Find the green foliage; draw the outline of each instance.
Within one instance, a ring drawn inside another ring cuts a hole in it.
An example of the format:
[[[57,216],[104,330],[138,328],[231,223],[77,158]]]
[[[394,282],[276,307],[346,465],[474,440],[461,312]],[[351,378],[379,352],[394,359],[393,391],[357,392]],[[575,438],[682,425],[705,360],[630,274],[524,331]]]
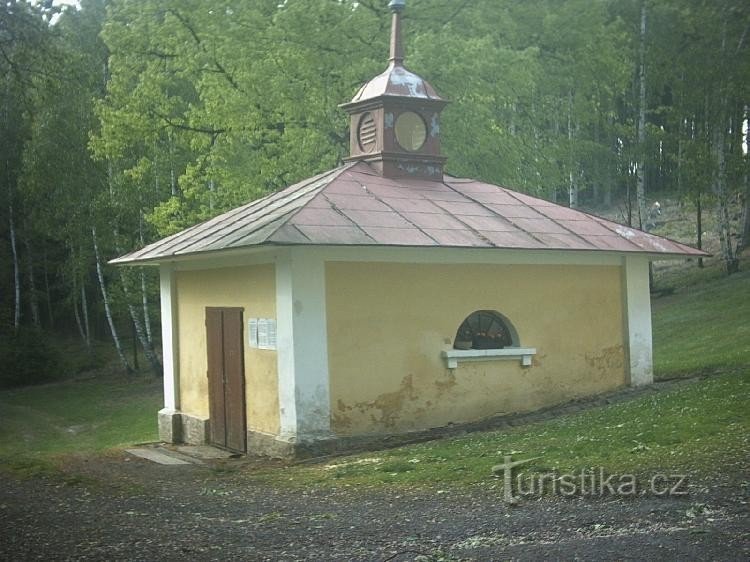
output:
[[[111,54],[107,96],[96,107],[102,126],[92,143],[96,156],[113,161],[125,180],[119,189],[138,191],[154,204],[144,210],[161,236],[337,164],[347,152],[347,120],[336,104],[349,100],[359,85],[384,69],[387,49],[388,15],[384,3],[304,1],[250,3],[151,1],[137,3],[113,1],[103,35]],[[566,185],[571,173],[583,187],[601,183],[613,190],[614,113],[627,84],[626,34],[618,19],[612,19],[607,2],[578,2],[561,7],[549,2],[530,10],[524,3],[483,1],[456,8],[451,2],[414,3],[405,16],[409,65],[434,83],[442,94],[455,102],[445,113],[443,142],[451,171],[547,195]]]
[[[60,377],[59,367],[61,358],[50,341],[48,336],[38,330],[24,327],[14,334],[7,334],[0,338],[0,388],[40,384],[48,382]]]

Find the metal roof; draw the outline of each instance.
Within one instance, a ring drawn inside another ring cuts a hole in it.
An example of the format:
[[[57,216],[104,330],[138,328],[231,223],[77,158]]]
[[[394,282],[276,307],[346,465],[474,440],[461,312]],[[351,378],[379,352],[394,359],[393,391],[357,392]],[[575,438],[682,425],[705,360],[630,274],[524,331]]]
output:
[[[582,250],[693,256],[707,255],[689,246],[537,198],[483,182],[446,176],[442,181],[384,177],[364,162],[354,162],[321,174],[228,212],[116,259],[110,263],[121,264],[164,261],[174,257],[194,255],[221,250],[266,245],[308,245],[491,248],[535,250]]]
[[[343,103],[344,107],[384,96],[390,96],[420,98],[427,100],[444,102],[431,85],[425,80],[399,64],[391,63],[386,70],[363,85],[348,105]]]

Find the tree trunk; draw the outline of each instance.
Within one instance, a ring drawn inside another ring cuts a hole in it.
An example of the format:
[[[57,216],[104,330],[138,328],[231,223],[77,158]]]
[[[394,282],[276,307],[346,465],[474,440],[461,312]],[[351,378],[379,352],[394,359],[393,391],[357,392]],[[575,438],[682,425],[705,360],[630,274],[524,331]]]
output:
[[[738,257],[743,250],[750,245],[750,154],[744,154],[745,165],[744,174],[744,191],[743,195],[740,234],[737,249],[737,253]],[[743,122],[747,128],[745,131],[745,145],[750,151],[750,106],[745,106],[744,111],[744,118]]]
[[[153,345],[148,297],[145,271],[142,267],[140,270],[141,291],[143,315],[143,319],[147,342],[151,346]],[[139,238],[141,246],[144,247],[143,222],[143,213],[139,212]]]
[[[712,129],[713,143],[712,147],[715,158],[715,167],[713,177],[713,188],[716,198],[717,225],[721,246],[721,251],[726,271],[729,276],[739,270],[739,261],[734,251],[732,240],[730,208],[730,197],[728,192],[726,156],[728,152],[726,145],[726,138],[732,129],[732,125],[725,85],[722,80],[719,91],[723,92],[718,101],[718,108]],[[724,11],[722,34],[720,63],[724,61],[724,55],[726,48],[726,33],[728,14]]]
[[[14,220],[14,209],[12,199],[9,199],[9,229],[14,271],[14,311],[13,320],[14,329],[17,331],[20,325],[21,313],[21,301],[20,270],[16,239],[16,232]],[[12,197],[11,193],[8,194]]]
[[[138,357],[138,346],[137,329],[134,323],[132,325],[132,342],[133,364],[134,368],[137,372],[140,369]]]
[[[168,152],[169,156],[170,178],[170,187],[172,197],[179,195],[177,180],[177,176],[174,163],[174,144],[172,140],[172,135],[170,131],[168,134],[169,151]]]
[[[677,188],[678,195],[682,196],[682,170],[683,148],[683,140],[681,137],[678,142],[677,163],[676,161],[677,168],[676,172]],[[680,130],[678,134],[681,136],[682,130],[682,126],[680,126]]]
[[[41,326],[38,297],[34,273],[33,260],[33,254],[31,250],[31,246],[28,239],[28,234],[23,237],[24,246],[26,251],[27,257],[26,261],[27,265],[27,274],[29,282],[29,298],[32,320],[35,327],[40,328]]]
[[[578,188],[576,180],[575,182],[574,165],[573,136],[572,118],[573,102],[573,94],[571,89],[568,96],[567,136],[568,134],[569,154],[569,181],[568,185],[569,203],[569,207],[574,209],[578,207]]]
[[[125,369],[127,374],[132,374],[133,370],[128,361],[124,353],[121,342],[116,329],[112,315],[109,297],[104,278],[98,246],[96,233],[96,229],[93,225],[91,231],[92,232],[93,246],[94,251],[97,275],[104,304],[105,313],[110,330],[117,353]]]
[[[121,273],[120,277],[123,290],[127,302],[127,306],[133,325],[137,338],[141,345],[145,356],[149,363],[153,372],[157,376],[162,376],[163,372],[162,366],[146,336],[144,328],[135,306],[130,301],[130,293],[126,281]]]
[[[49,326],[50,330],[54,329],[54,317],[51,298],[51,293],[49,281],[49,276],[48,272],[49,270],[46,246],[43,254],[44,274],[44,278],[46,298],[49,320]]]
[[[698,249],[702,251],[702,238],[703,234],[702,219],[702,200],[701,193],[699,192],[696,199],[696,214],[697,236],[696,244]],[[698,265],[700,269],[704,267],[703,257],[698,258]]]
[[[639,65],[639,100],[637,134],[638,154],[636,172],[636,199],[638,211],[638,222],[640,230],[644,228],[647,217],[647,209],[645,191],[646,176],[645,171],[646,109],[646,65],[645,61],[646,49],[647,11],[646,0],[641,1]]]
[[[91,352],[91,344],[89,330],[87,306],[86,295],[84,286],[85,282],[81,279],[80,291],[78,280],[79,275],[77,258],[72,244],[69,244],[70,257],[70,261],[73,265],[71,274],[72,294],[72,303],[77,326],[81,337],[88,351]]]
[[[626,177],[626,215],[625,217],[627,226],[632,228],[633,225],[632,220],[632,189],[631,185],[632,183],[632,179],[629,173]]]
[[[154,185],[154,193],[158,200],[161,197],[160,192],[159,171],[158,148],[158,141],[154,139],[153,149],[154,157],[153,155]]]
[[[91,335],[89,317],[89,311],[88,302],[85,284],[85,281],[82,279],[80,290],[81,294],[81,309],[84,323],[85,337],[85,341],[87,348],[91,348]]]
[[[121,269],[119,271],[121,285],[127,305],[127,307],[137,338],[141,345],[145,356],[149,363],[153,372],[157,376],[162,376],[163,372],[162,366],[149,340],[146,335],[146,331],[136,308],[132,303],[128,282]],[[119,254],[123,254],[121,248],[115,243],[116,250]],[[118,229],[115,227],[114,237],[116,241],[118,238]],[[143,276],[141,279],[143,284],[144,279]],[[142,283],[142,290],[144,286]]]
[[[750,243],[750,181],[749,174],[746,172],[744,179],[744,193],[742,197],[742,208],[740,234],[737,249],[738,256],[747,248]]]
[[[717,224],[721,246],[722,256],[727,274],[731,274],[737,272],[739,268],[739,263],[734,251],[731,234],[731,222],[729,206],[729,196],[727,191],[726,172],[725,135],[723,124],[719,119],[719,124],[714,127],[714,147],[716,162],[716,170],[714,174],[714,190],[717,202]]]
[[[78,296],[78,291],[77,284],[75,281],[75,274],[73,277],[73,287],[72,300],[74,315],[79,333],[83,341],[87,348],[89,348],[88,342],[86,336],[82,322],[81,315],[79,311]]]
[[[151,347],[153,343],[151,326],[150,311],[147,290],[145,270],[144,272],[142,268],[140,273],[141,283],[142,303],[143,315],[143,319],[146,337],[148,343]]]

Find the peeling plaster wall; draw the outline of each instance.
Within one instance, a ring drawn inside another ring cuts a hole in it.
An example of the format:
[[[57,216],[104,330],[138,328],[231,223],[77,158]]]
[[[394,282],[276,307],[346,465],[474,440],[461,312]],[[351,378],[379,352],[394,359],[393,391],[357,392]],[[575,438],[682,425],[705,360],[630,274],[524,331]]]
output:
[[[623,328],[621,267],[613,266],[520,265],[449,265],[327,262],[326,266],[327,315],[332,428],[337,435],[348,435],[395,432],[477,420],[496,414],[522,412],[623,386],[627,383]],[[523,368],[518,360],[462,363],[453,371],[447,369],[440,352],[451,348],[458,326],[472,311],[493,308],[508,317],[518,332],[521,346],[538,348],[531,367]]]
[[[247,329],[247,320],[252,317],[276,318],[275,273],[274,264],[240,267],[178,272],[176,284],[177,290],[179,352],[180,398],[181,410],[185,413],[201,417],[209,417],[208,398],[205,317],[205,308],[209,306],[220,307],[242,307],[245,327],[244,342],[245,385],[248,429],[265,433],[278,434],[279,428],[277,366],[276,351],[255,349],[248,346]]]

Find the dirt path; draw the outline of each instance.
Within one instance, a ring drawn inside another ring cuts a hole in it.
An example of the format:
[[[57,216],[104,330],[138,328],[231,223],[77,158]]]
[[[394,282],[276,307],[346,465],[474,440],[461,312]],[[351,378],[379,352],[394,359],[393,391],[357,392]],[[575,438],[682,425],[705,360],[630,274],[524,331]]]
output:
[[[403,491],[344,489],[287,490],[253,483],[244,472],[221,473],[199,465],[163,466],[124,457],[82,460],[75,470],[88,476],[85,484],[65,485],[53,480],[20,480],[4,477],[0,485],[0,559],[5,560],[401,560],[585,559],[590,560],[683,559],[748,560],[750,555],[747,478],[726,478],[704,487],[692,487],[688,497],[623,499],[565,498],[529,499],[514,507],[505,505],[496,492],[485,489]]]

